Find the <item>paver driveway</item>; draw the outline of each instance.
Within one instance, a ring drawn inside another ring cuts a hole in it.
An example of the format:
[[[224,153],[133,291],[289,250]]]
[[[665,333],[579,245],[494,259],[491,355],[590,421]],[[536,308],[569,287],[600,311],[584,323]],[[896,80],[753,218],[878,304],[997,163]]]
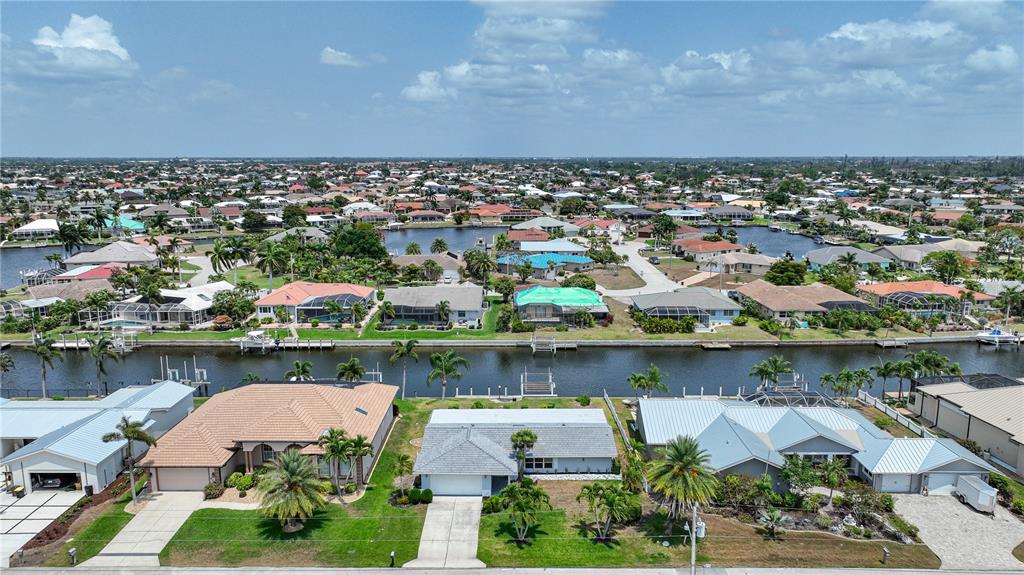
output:
[[[82,563],[83,566],[96,567],[104,567],[159,566],[158,555],[186,520],[199,506],[203,500],[203,492],[161,492],[151,495],[147,503],[98,555]]]
[[[9,567],[9,557],[85,495],[82,491],[63,491],[37,490],[19,499],[8,493],[0,494],[0,555],[0,567]]]
[[[896,512],[918,527],[921,540],[941,559],[941,569],[992,570],[1002,569],[1017,570],[1024,566],[1011,555],[1012,549],[1024,540],[1024,523],[1001,506],[997,506],[994,517],[978,512],[948,495],[930,495],[903,494],[895,496]]]
[[[405,564],[404,567],[427,568],[479,568],[485,566],[476,556],[482,507],[482,497],[435,496],[428,507],[421,538],[417,559]]]

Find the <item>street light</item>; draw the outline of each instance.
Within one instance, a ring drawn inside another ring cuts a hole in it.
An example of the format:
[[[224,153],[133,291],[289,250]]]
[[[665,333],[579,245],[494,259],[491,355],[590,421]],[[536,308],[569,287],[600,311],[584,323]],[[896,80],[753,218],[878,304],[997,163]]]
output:
[[[692,521],[684,525],[684,530],[689,534],[691,545],[691,554],[690,569],[691,575],[696,575],[696,549],[697,539],[703,539],[706,535],[706,524],[698,516],[698,506],[694,503]],[[691,525],[695,526],[691,533]]]

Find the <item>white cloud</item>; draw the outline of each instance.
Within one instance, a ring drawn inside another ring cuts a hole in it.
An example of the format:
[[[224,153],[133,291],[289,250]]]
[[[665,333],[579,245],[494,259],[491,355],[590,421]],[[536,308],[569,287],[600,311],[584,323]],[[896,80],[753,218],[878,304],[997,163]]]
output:
[[[604,70],[619,70],[633,67],[639,64],[642,56],[638,53],[627,49],[612,50],[587,48],[583,53],[583,67]]]
[[[351,54],[347,52],[337,50],[329,46],[325,46],[320,53],[320,62],[323,64],[347,67],[362,67],[364,63]]]
[[[923,17],[953,21],[967,28],[988,32],[995,32],[1018,29],[1021,23],[1021,11],[1002,0],[932,0],[923,7],[920,12]]]
[[[610,3],[605,1],[575,0],[560,1],[556,0],[526,1],[504,0],[475,0],[471,3],[481,6],[489,16],[509,18],[518,17],[530,17],[543,16],[553,18],[578,19],[587,19],[599,17],[604,14]]]
[[[831,39],[848,40],[869,44],[878,44],[889,45],[898,40],[925,41],[934,41],[949,38],[959,34],[954,23],[948,22],[934,22],[926,20],[899,23],[884,19],[875,22],[859,23],[847,23],[826,36]]]
[[[981,48],[968,55],[964,63],[970,68],[975,71],[988,73],[997,72],[1009,72],[1017,68],[1019,60],[1017,53],[1013,47],[1008,45],[1003,44],[991,49]]]
[[[416,82],[402,89],[401,94],[405,99],[416,102],[439,102],[457,96],[457,91],[453,88],[449,88],[442,85],[442,81],[441,74],[436,71],[422,71],[417,76]]]
[[[59,33],[50,26],[41,27],[32,42],[40,53],[52,55],[53,59],[38,58],[34,62],[26,62],[38,75],[53,76],[65,75],[89,77],[118,76],[129,76],[138,68],[113,31],[113,24],[97,15],[85,17],[73,13],[63,31]]]

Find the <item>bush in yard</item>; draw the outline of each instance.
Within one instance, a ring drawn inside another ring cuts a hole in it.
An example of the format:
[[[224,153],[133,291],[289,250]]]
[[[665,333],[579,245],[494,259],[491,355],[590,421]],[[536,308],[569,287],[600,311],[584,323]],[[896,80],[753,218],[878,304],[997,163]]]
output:
[[[474,401],[472,405],[472,409],[482,409],[485,407],[483,403],[484,402],[477,400],[479,401]]]
[[[428,489],[425,489],[421,492],[420,501],[422,503],[428,504],[432,502],[433,496],[432,490]]]
[[[355,493],[357,487],[356,483],[353,482],[349,482],[345,484],[344,490],[346,494],[350,494]]]
[[[1010,507],[1011,511],[1020,515],[1024,515],[1024,498],[1020,498],[1013,501]]]
[[[256,477],[252,475],[244,475],[236,480],[235,486],[239,491],[250,490],[256,485],[257,481]]]
[[[414,488],[408,491],[408,499],[410,504],[416,504],[420,503],[421,499],[421,495],[422,491],[419,489]]]
[[[910,523],[898,515],[891,515],[889,518],[891,525],[899,532],[913,539],[917,539],[919,530],[917,526]]]
[[[587,395],[581,395],[576,397],[576,400],[578,404],[585,407],[590,405],[592,399]]]
[[[320,489],[323,493],[328,494],[334,494],[334,484],[329,480],[324,480],[320,482]]]
[[[204,489],[204,499],[214,499],[218,498],[224,494],[225,490],[225,486],[217,482],[213,482],[206,485]]]
[[[844,529],[848,535],[863,536],[864,532],[860,527],[850,525],[846,525]]]
[[[241,479],[244,475],[243,473],[236,471],[229,475],[225,483],[227,487],[236,487],[238,483],[239,479]]]
[[[972,440],[960,440],[959,443],[966,449],[976,455],[981,455],[983,451],[980,445],[976,442]]]
[[[997,489],[997,490],[1001,495],[1009,497],[1011,495],[1009,479],[1002,475],[991,471],[989,478],[989,484]]]
[[[736,317],[732,321],[732,325],[740,327],[747,325],[750,319],[746,316],[741,315]]]
[[[492,496],[485,499],[483,503],[483,512],[489,514],[500,513],[506,509],[506,500],[500,497]]]
[[[319,320],[315,318],[313,318],[310,322],[311,327],[316,328],[319,326]]]
[[[396,498],[396,503],[399,505],[408,505],[410,502],[409,497],[404,495],[400,496]]]
[[[238,496],[241,498],[245,498],[247,495],[247,491],[245,490],[239,490],[238,492]]]
[[[886,415],[881,415],[874,418],[873,421],[874,425],[879,428],[884,430],[887,429],[895,424],[895,420],[890,417]]]
[[[894,510],[894,499],[891,494],[884,493],[879,496],[879,502],[883,511],[892,513]]]
[[[815,519],[815,523],[818,528],[825,530],[829,530],[832,525],[832,521],[830,517],[826,515],[817,515]]]

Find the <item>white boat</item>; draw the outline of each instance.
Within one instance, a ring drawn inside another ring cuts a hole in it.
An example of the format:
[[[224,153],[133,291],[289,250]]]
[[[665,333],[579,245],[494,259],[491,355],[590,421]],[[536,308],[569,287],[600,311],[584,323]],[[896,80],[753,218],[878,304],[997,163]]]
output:
[[[248,332],[245,336],[232,338],[231,341],[239,343],[241,351],[255,350],[264,351],[275,348],[277,344],[274,338],[270,336],[263,330],[256,330]]]
[[[993,345],[997,347],[1004,344],[1019,345],[1021,341],[1021,335],[1017,332],[1005,331],[999,328],[991,328],[991,329],[979,331],[976,335],[976,341],[981,344]]]
[[[730,221],[730,226],[745,226],[746,222],[743,220],[737,219],[735,219]]]

